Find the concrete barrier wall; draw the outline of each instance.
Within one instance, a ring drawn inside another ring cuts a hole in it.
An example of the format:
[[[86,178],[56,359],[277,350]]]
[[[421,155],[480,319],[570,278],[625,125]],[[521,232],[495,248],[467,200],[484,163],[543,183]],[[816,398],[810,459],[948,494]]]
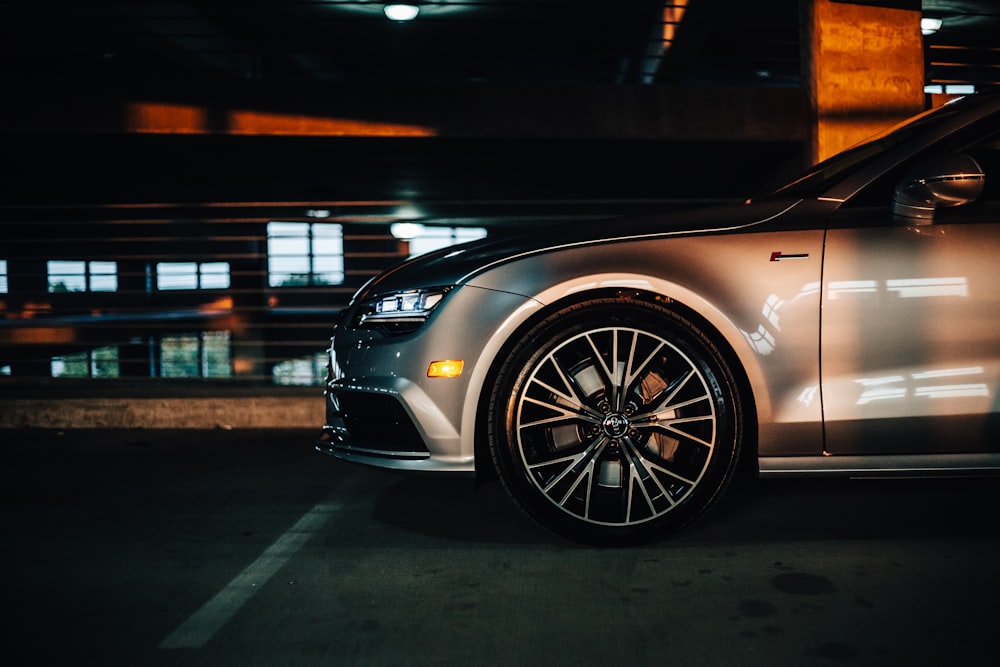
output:
[[[318,389],[314,398],[282,396],[278,397],[158,398],[58,398],[4,399],[0,404],[0,429],[39,428],[73,429],[88,428],[193,428],[315,428],[319,430],[324,422],[324,401]]]

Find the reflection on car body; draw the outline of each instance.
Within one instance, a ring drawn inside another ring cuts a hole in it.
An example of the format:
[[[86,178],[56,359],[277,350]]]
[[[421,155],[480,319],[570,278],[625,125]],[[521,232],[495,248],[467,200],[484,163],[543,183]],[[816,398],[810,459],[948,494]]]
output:
[[[997,388],[1000,383],[1000,294],[1000,95],[981,92],[918,118],[818,166],[786,187],[741,205],[568,225],[483,240],[418,257],[375,278],[358,292],[334,329],[326,394],[326,422],[317,449],[346,460],[404,470],[498,475],[517,505],[548,528],[583,543],[630,544],[663,538],[702,514],[723,492],[741,461],[753,463],[760,474],[922,474],[1000,470]]]

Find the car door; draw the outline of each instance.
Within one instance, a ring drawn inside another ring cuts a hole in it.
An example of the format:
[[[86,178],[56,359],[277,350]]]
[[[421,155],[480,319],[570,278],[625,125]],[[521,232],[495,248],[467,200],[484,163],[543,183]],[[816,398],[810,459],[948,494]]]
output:
[[[830,220],[825,249],[820,352],[826,450],[832,454],[883,454],[970,453],[1000,450],[1000,400],[997,393],[1000,382],[1000,198],[999,141],[980,142],[966,152],[977,159],[987,175],[983,197],[973,203],[937,211],[930,225],[894,220],[884,180],[842,207]]]

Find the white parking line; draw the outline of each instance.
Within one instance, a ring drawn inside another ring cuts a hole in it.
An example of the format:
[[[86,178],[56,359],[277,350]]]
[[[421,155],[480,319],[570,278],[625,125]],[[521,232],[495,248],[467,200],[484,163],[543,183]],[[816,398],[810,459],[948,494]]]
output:
[[[206,644],[216,633],[280,568],[284,566],[340,507],[333,503],[323,500],[304,515],[269,547],[251,564],[224,588],[159,643],[159,649],[200,648]]]

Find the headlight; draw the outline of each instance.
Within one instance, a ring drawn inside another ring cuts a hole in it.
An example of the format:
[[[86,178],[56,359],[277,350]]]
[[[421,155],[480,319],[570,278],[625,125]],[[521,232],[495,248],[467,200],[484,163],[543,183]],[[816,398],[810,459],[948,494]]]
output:
[[[364,328],[381,328],[390,333],[409,333],[424,323],[452,287],[437,288],[415,289],[380,295],[366,300],[357,311],[355,325]]]

